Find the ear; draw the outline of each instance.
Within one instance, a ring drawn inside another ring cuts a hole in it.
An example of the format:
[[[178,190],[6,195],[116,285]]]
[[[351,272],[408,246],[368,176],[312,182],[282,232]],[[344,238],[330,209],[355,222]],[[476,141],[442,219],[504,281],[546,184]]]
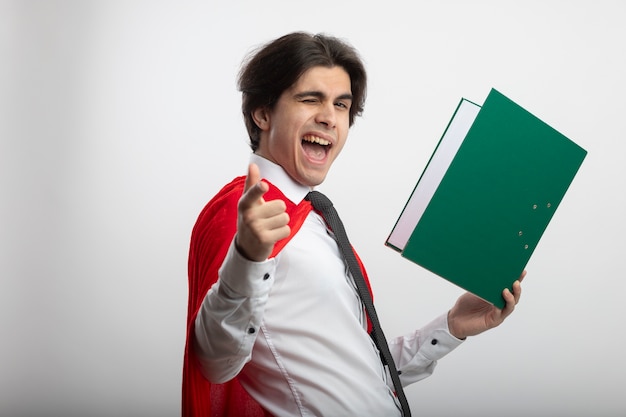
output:
[[[268,110],[264,107],[260,107],[252,112],[252,117],[256,125],[263,131],[269,130],[270,125],[270,115]]]

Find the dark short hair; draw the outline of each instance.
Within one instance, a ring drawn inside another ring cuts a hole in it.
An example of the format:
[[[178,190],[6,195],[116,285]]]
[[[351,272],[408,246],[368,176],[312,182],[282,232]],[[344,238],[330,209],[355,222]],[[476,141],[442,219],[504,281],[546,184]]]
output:
[[[304,32],[293,32],[268,43],[252,54],[245,60],[239,74],[238,87],[242,94],[242,112],[250,140],[250,146],[254,152],[259,148],[260,130],[253,120],[252,113],[259,108],[265,107],[271,110],[285,90],[291,87],[305,71],[317,66],[332,67],[337,66],[342,67],[350,77],[353,98],[349,116],[349,126],[353,125],[355,117],[362,115],[366,93],[366,71],[357,51],[350,45],[337,38],[321,34],[312,35]]]

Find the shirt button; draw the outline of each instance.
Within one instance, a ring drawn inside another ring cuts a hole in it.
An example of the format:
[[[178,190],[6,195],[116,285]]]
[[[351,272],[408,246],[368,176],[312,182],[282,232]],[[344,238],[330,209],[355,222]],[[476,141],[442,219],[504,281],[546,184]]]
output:
[[[265,273],[263,277],[263,279],[264,281],[269,279],[270,278],[270,274],[269,273]]]
[[[431,342],[432,345],[436,345],[438,342],[438,340],[436,339],[432,339]]]
[[[251,327],[248,329],[248,333],[250,334],[254,334],[256,332],[255,328]]]

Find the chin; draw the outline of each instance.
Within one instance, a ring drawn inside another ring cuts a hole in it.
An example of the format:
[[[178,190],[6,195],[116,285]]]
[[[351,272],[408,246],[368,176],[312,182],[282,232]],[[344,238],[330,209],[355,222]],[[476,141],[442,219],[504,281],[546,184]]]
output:
[[[308,167],[308,169],[301,169],[296,171],[297,176],[293,178],[299,183],[306,186],[312,187],[320,185],[326,178],[328,171],[327,167],[319,167],[319,169],[314,169],[318,167]]]
[[[321,177],[319,176],[310,177],[310,176],[303,178],[303,181],[301,181],[302,184],[310,187],[314,187],[319,185],[324,181],[326,176],[325,175]]]

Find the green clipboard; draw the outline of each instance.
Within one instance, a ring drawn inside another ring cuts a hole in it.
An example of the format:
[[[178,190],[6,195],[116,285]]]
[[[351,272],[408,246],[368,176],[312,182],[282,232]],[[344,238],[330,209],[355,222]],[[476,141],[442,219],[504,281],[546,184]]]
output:
[[[503,288],[511,288],[513,282],[519,278],[582,163],[587,153],[584,149],[497,91],[492,89],[482,107],[463,98],[460,103],[385,244],[400,252],[402,256],[500,308],[505,304],[502,294]]]

